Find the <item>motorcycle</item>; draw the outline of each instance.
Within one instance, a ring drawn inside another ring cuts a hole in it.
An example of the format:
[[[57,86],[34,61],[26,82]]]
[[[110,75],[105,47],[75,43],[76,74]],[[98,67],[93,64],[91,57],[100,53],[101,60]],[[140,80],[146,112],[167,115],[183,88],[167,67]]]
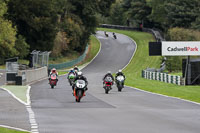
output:
[[[117,39],[117,37],[115,33],[113,33],[114,40],[115,39]]]
[[[53,87],[57,85],[57,83],[58,79],[57,81],[57,75],[56,74],[52,74],[49,80],[49,83],[52,89],[55,88]]]
[[[75,78],[76,76],[76,74],[72,72],[68,74],[68,81],[70,84],[70,86],[72,86]]]
[[[103,88],[105,89],[105,93],[108,94],[108,93],[112,88],[113,82],[111,77],[106,77],[105,81],[104,79],[104,84]]]
[[[119,92],[121,92],[122,88],[123,88],[123,84],[125,79],[124,80],[124,76],[120,76],[122,75],[118,76],[117,76],[116,80],[116,84]]]
[[[76,82],[75,80],[74,87],[74,92],[73,93],[76,99],[75,98],[76,102],[80,102],[81,99],[84,95],[85,97],[85,90],[87,86],[85,81],[83,80],[77,80]]]

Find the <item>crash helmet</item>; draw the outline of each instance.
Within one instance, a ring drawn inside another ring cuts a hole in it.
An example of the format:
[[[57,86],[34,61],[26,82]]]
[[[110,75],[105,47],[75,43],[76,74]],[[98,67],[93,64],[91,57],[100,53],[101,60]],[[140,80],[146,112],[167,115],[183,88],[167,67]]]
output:
[[[77,74],[78,76],[82,76],[82,72],[80,70]]]
[[[109,74],[111,74],[111,71],[106,72]]]
[[[52,70],[52,73],[55,73],[56,71],[56,69],[54,67]]]
[[[117,71],[121,73],[123,71],[120,69]]]

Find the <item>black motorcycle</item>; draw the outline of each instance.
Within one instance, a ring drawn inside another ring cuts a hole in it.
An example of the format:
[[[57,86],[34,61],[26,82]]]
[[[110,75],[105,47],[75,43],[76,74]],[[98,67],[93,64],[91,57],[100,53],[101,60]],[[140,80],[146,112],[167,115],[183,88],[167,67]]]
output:
[[[124,76],[120,75],[116,77],[116,84],[119,92],[121,92],[124,86],[123,85],[125,80]]]
[[[115,39],[117,39],[117,37],[115,33],[113,33],[114,40]]]

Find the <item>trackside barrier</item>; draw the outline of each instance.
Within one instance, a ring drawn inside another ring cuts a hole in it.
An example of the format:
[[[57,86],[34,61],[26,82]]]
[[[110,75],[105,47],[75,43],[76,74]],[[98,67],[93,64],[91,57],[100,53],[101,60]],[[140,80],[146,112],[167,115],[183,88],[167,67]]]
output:
[[[26,85],[32,82],[45,78],[48,76],[47,69],[46,65],[45,67],[37,68],[38,69],[24,70],[19,70],[18,72],[18,76],[21,76],[22,78],[22,85]]]
[[[118,25],[105,24],[101,24],[99,27],[105,28],[109,28],[123,30],[128,30],[137,31],[141,31],[150,33],[155,37],[156,41],[163,41],[166,40],[162,37],[161,32],[156,29],[144,28],[140,29],[140,28],[131,27]]]
[[[59,64],[49,64],[49,67],[47,68],[51,69],[54,68],[58,69],[62,69],[71,67],[81,62],[85,59],[86,55],[87,55],[88,49],[89,48],[88,45],[87,45],[85,50],[83,54],[79,57],[78,58],[71,61]]]
[[[180,76],[171,75],[166,73],[157,72],[153,72],[144,70],[142,70],[142,77],[146,79],[152,80],[156,80],[167,83],[175,84],[180,85],[184,85],[184,79]]]

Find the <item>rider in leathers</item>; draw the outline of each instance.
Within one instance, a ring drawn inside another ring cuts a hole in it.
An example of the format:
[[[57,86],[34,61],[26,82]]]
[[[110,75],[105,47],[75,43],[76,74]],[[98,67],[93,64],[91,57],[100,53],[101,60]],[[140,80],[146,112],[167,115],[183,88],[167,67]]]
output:
[[[103,87],[105,84],[105,82],[104,82],[107,77],[111,77],[112,79],[112,81],[114,81],[114,77],[112,75],[110,71],[106,72],[108,73],[103,77]],[[112,83],[113,85],[113,82]]]
[[[80,70],[77,74],[76,78],[74,80],[75,83],[78,79],[79,80],[84,80],[86,83],[86,89],[84,90],[88,90],[87,86],[88,84],[87,78],[84,76],[83,75],[81,71]],[[75,85],[76,84],[74,84],[72,88],[74,92]]]
[[[116,74],[115,79],[116,84],[117,82],[117,77],[119,76],[123,76],[125,80],[127,78],[125,76],[122,72],[122,70],[119,70]],[[124,81],[122,84],[124,88]]]

